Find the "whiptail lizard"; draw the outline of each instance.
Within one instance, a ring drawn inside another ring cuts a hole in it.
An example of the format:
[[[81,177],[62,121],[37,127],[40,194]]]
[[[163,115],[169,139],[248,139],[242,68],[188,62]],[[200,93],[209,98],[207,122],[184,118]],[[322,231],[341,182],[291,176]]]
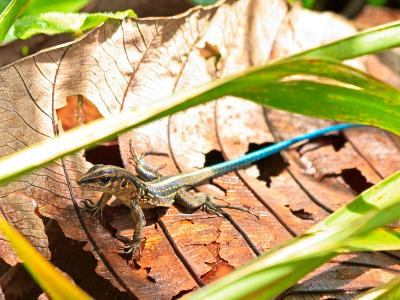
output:
[[[232,206],[222,206],[214,203],[213,198],[205,193],[189,194],[186,190],[207,180],[240,168],[285,149],[296,143],[306,140],[316,138],[328,133],[358,126],[353,124],[338,124],[289,139],[250,153],[235,159],[187,173],[183,173],[173,176],[163,176],[156,170],[152,170],[144,161],[142,156],[138,157],[131,146],[132,157],[136,165],[136,175],[123,168],[110,165],[95,165],[91,168],[77,182],[82,188],[104,192],[99,201],[95,205],[90,199],[84,202],[92,212],[93,216],[102,215],[102,211],[107,201],[113,196],[121,201],[131,209],[131,213],[134,223],[134,229],[133,240],[126,246],[126,252],[140,253],[140,246],[146,221],[142,209],[161,207],[170,207],[175,201],[189,209],[196,209],[201,207],[205,210],[222,216],[227,214],[221,208],[231,208],[250,212],[246,209]]]

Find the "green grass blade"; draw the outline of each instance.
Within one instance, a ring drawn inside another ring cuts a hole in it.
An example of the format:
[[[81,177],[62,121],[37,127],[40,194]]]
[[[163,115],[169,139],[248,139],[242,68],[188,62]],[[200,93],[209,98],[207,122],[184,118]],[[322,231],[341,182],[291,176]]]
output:
[[[204,299],[241,299],[245,298],[258,299],[272,299],[294,284],[306,274],[331,258],[341,249],[345,249],[349,243],[386,224],[400,218],[400,172],[395,174],[361,194],[353,201],[324,220],[301,236],[290,241],[284,245],[270,251],[243,267],[193,294],[189,299],[197,300]],[[243,287],[243,289],[235,287]]]
[[[137,17],[133,10],[128,10],[112,13],[73,13],[51,12],[34,15],[21,16],[14,24],[14,35],[21,39],[26,39],[38,34],[43,34],[52,35],[64,33],[71,33],[80,34],[83,32],[98,26],[109,19],[123,19],[127,17]]]
[[[395,229],[385,228],[378,228],[368,233],[348,242],[347,243],[345,248],[339,250],[338,252],[342,253],[349,252],[372,251],[389,251],[400,250],[400,231]]]
[[[0,18],[0,44],[4,39],[10,28],[19,15],[20,15],[30,0],[12,0],[2,12],[1,11]]]
[[[387,283],[376,288],[372,289],[357,297],[353,299],[356,300],[396,300],[400,299],[400,276],[398,276]]]
[[[82,300],[91,299],[91,297],[68,280],[63,274],[44,258],[40,254],[21,234],[8,224],[6,220],[0,217],[0,232],[4,235],[15,250],[19,258],[22,259],[24,265],[35,280],[52,299],[67,300]]]
[[[331,43],[325,45],[317,48],[311,49],[293,56],[291,58],[307,57],[312,58],[327,58],[331,59],[344,60],[374,53],[399,46],[400,38],[400,21],[395,22],[375,27],[361,32],[353,36]]]
[[[0,13],[4,10],[11,1],[9,0],[0,0]]]
[[[131,128],[190,107],[227,95],[232,95],[246,98],[267,105],[291,111],[315,116],[378,126],[396,133],[400,133],[400,92],[352,68],[335,62],[311,59],[281,62],[256,68],[185,91],[178,93],[167,99],[158,101],[149,106],[135,111],[129,110],[103,120],[97,121],[79,129],[72,130],[55,139],[50,139],[0,160],[0,185],[14,177],[45,164],[57,158],[116,135]],[[340,85],[327,84],[310,81],[288,79],[288,76],[297,74],[318,75],[335,79]],[[300,106],[298,99],[302,99]],[[377,90],[381,91],[378,96]]]

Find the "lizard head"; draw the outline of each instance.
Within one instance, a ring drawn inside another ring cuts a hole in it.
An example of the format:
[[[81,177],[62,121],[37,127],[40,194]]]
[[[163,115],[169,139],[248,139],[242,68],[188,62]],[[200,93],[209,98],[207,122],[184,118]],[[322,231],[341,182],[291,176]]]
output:
[[[133,182],[134,175],[127,170],[116,166],[108,165],[97,164],[90,168],[84,175],[79,178],[77,182],[80,187],[91,190],[105,192],[109,193],[114,194],[120,193],[126,191],[134,191],[135,189]]]

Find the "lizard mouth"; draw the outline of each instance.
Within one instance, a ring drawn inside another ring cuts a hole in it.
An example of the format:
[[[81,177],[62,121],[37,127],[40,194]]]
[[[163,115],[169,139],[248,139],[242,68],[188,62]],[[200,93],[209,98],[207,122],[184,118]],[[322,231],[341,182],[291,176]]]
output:
[[[88,178],[85,176],[84,176],[77,180],[78,185],[82,188],[84,189],[91,190],[101,191],[102,189],[103,188],[92,179]]]

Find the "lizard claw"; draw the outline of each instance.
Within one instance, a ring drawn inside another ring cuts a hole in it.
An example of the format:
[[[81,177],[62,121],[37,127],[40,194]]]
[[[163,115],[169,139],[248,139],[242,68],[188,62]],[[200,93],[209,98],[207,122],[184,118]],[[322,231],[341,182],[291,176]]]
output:
[[[136,240],[132,241],[126,242],[122,249],[124,254],[128,254],[132,253],[134,258],[137,260],[140,258],[141,254],[141,241],[134,241]]]
[[[92,217],[93,222],[97,217],[101,219],[103,215],[102,214],[103,210],[96,202],[96,204],[94,203],[90,200],[89,199],[85,199],[84,202],[83,202],[86,207],[86,208],[90,213],[91,211]]]

